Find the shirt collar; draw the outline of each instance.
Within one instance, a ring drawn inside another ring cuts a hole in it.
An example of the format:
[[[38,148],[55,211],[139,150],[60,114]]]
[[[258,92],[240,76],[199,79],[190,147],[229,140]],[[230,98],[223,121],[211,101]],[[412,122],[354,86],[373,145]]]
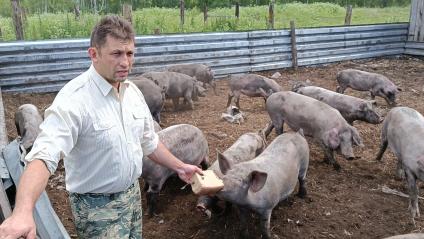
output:
[[[96,70],[93,65],[91,65],[88,71],[89,71],[91,75],[93,80],[104,96],[105,96],[111,92],[113,88],[113,86],[102,77]],[[120,83],[120,91],[124,92],[126,87],[128,87],[129,83],[128,79],[126,79],[126,80]]]

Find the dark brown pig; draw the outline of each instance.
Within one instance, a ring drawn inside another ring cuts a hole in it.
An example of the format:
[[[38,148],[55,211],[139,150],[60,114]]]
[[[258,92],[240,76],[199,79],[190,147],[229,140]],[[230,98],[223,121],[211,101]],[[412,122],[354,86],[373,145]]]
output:
[[[337,110],[326,104],[313,98],[292,92],[285,91],[272,94],[268,99],[266,103],[266,108],[278,135],[283,133],[283,126],[285,122],[294,130],[303,129],[305,135],[311,136],[319,142],[324,151],[326,157],[326,161],[333,165],[336,170],[340,170],[340,166],[336,161],[334,157],[334,150],[338,150],[346,159],[351,160],[355,158],[352,147],[352,145],[358,145],[362,146],[362,140],[357,130],[347,122]]]
[[[194,126],[186,124],[180,124],[178,125],[173,125],[158,132],[159,139],[170,151],[174,155],[185,163],[196,165],[201,165],[206,168],[208,165],[208,154],[209,150],[206,138],[200,129]],[[148,186],[147,194],[146,195],[148,207],[148,212],[149,216],[153,215],[155,211],[157,202],[157,198],[162,187],[165,182],[170,176],[175,175],[174,171],[158,164],[144,156],[143,158],[143,171],[142,176]]]
[[[260,75],[252,74],[244,74],[240,75],[232,75],[229,82],[230,88],[230,92],[228,96],[227,108],[231,104],[233,96],[235,98],[235,102],[236,106],[240,109],[239,101],[241,94],[251,97],[262,97],[266,100],[268,96],[275,92],[281,91],[282,87],[277,83],[273,80]]]
[[[325,103],[338,110],[348,123],[352,125],[354,120],[359,120],[367,122],[373,124],[377,124],[381,123],[382,119],[380,115],[376,112],[373,105],[376,101],[369,101],[365,100],[355,97],[347,95],[342,94],[319,87],[313,86],[306,86],[298,85],[293,88],[294,92],[314,98]]]
[[[231,146],[222,153],[218,152],[217,159],[208,169],[213,170],[218,177],[222,179],[223,175],[219,167],[218,161],[223,158],[227,161],[233,165],[238,163],[247,161],[251,160],[257,156],[265,149],[266,145],[266,137],[261,129],[259,132],[255,133],[251,132],[241,135],[232,146]],[[210,209],[214,208],[216,203],[219,199],[215,196],[200,196],[197,203],[197,209],[203,212],[209,216],[211,215]]]
[[[237,205],[240,211],[241,233],[243,238],[248,238],[247,220],[249,215],[249,209],[259,214],[262,238],[271,239],[270,226],[271,212],[277,204],[288,197],[295,189],[298,180],[299,182],[299,191],[298,195],[302,197],[306,196],[306,191],[305,180],[309,162],[309,148],[307,142],[301,133],[289,133],[278,136],[273,141],[259,156],[252,160],[246,162],[242,162],[234,165],[225,158],[219,158],[219,165],[223,175],[224,188],[216,194],[218,197]]]
[[[173,65],[167,68],[167,71],[176,72],[177,72],[188,75],[195,78],[197,80],[201,82],[203,82],[204,86],[207,84],[211,86],[213,89],[215,94],[217,95],[216,86],[214,79],[214,74],[210,67],[207,66],[203,64],[176,64],[178,65]]]
[[[336,90],[339,93],[343,93],[349,87],[355,90],[362,91],[369,91],[371,95],[371,99],[375,100],[375,96],[380,96],[386,100],[387,104],[392,105],[396,105],[396,94],[402,90],[398,87],[386,77],[380,74],[367,72],[353,69],[346,69],[338,72],[337,77],[337,81],[339,85]]]
[[[142,93],[154,120],[159,123],[160,123],[160,113],[163,107],[165,99],[165,89],[157,85],[152,81],[148,79],[141,76],[135,77],[132,81],[139,89]]]
[[[149,72],[142,74],[142,76],[151,80],[161,87],[165,89],[166,95],[167,98],[171,98],[173,102],[175,111],[179,109],[179,98],[182,97],[184,98],[184,103],[189,105],[190,109],[194,108],[193,100],[198,100],[198,94],[196,84],[196,80],[192,77],[181,73],[175,72]]]
[[[424,142],[423,138],[424,132],[424,118],[420,113],[413,109],[406,107],[394,107],[387,115],[383,123],[381,134],[381,147],[376,159],[380,161],[388,145],[398,160],[397,176],[401,177],[403,173],[406,177],[409,190],[409,207],[413,221],[415,217],[420,215],[418,204],[418,188],[416,184],[417,179],[424,181]]]
[[[36,106],[31,104],[22,104],[15,113],[15,124],[18,134],[21,138],[20,141],[24,148],[28,151],[31,149],[34,142],[40,132],[39,127],[43,120]]]

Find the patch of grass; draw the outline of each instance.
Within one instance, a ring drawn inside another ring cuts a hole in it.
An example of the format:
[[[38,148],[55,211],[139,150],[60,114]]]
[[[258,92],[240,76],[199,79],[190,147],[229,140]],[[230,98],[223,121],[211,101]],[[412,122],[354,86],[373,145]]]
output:
[[[180,27],[179,8],[149,8],[133,11],[133,22],[137,35],[153,34],[154,29],[160,29],[161,33],[213,32],[220,31],[242,31],[268,29],[268,6],[255,6],[253,7],[240,7],[240,19],[235,19],[234,14],[234,8],[218,8],[209,10],[209,17],[207,22],[203,23],[203,12],[197,8],[185,10],[185,25]],[[79,20],[75,19],[72,13],[58,13],[56,14],[30,15],[26,21],[24,31],[26,40],[56,39],[63,38],[89,38],[92,27],[102,16],[91,14],[82,14]],[[290,21],[294,20],[297,28],[344,25],[345,8],[335,4],[327,3],[315,3],[309,4],[292,3],[275,5],[275,29],[289,28]],[[388,8],[353,8],[352,25],[403,22],[408,22],[410,7],[392,7]],[[10,18],[0,17],[0,25],[4,41],[15,41],[14,27]]]

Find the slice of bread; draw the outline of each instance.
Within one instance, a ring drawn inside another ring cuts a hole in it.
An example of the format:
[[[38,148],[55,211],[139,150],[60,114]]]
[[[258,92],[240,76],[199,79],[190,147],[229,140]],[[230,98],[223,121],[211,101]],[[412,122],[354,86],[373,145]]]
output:
[[[198,195],[202,195],[213,194],[217,192],[223,188],[224,186],[223,181],[217,177],[213,170],[205,170],[204,172],[203,170],[203,175],[197,174],[197,173],[193,176],[191,185],[192,189],[193,192]]]

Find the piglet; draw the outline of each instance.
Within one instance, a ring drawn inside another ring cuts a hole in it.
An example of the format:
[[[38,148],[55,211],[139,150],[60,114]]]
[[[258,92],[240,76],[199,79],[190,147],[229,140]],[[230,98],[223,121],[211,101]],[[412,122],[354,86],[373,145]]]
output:
[[[341,153],[346,159],[351,160],[355,159],[352,146],[357,145],[363,146],[362,141],[356,128],[348,124],[339,111],[324,103],[313,98],[292,92],[287,91],[283,91],[272,94],[268,99],[266,103],[266,108],[278,135],[283,133],[283,126],[285,122],[294,130],[303,129],[305,135],[312,136],[320,144],[324,151],[326,157],[326,161],[333,165],[336,170],[340,170],[340,166],[336,161],[334,157],[334,150],[341,151]]]
[[[174,109],[177,110],[179,109],[179,99],[181,96],[184,100],[184,103],[189,105],[190,110],[194,108],[193,100],[197,100],[199,95],[198,92],[198,87],[196,87],[196,80],[192,77],[181,73],[175,72],[149,72],[142,74],[142,76],[151,80],[161,88],[165,89],[166,97],[172,99],[174,105]]]
[[[159,140],[169,149],[172,154],[187,164],[200,165],[204,168],[208,167],[209,164],[208,159],[208,154],[209,150],[207,141],[205,136],[201,130],[194,126],[186,124],[181,124],[177,125],[173,125],[158,132]],[[148,186],[147,195],[148,214],[151,218],[156,210],[157,198],[162,187],[165,182],[170,176],[175,175],[175,172],[167,168],[156,163],[145,156],[143,159],[143,171],[142,176]]]
[[[224,159],[232,165],[251,160],[257,156],[265,149],[266,145],[266,136],[263,130],[259,130],[261,131],[255,133],[251,132],[243,134],[236,140],[234,144],[224,151],[223,153],[219,152],[217,154],[217,160],[207,169],[213,170],[218,177],[222,179],[223,175],[219,167],[219,159],[223,160]],[[216,204],[219,199],[215,196],[200,196],[197,203],[197,209],[210,217],[212,213],[211,214],[210,208],[216,208]]]
[[[241,75],[231,75],[229,83],[230,88],[230,92],[228,96],[227,107],[231,104],[233,97],[235,97],[235,102],[236,106],[240,109],[239,101],[241,94],[251,97],[262,97],[266,100],[268,96],[274,93],[282,90],[281,86],[273,80],[263,76],[254,74],[243,74]]]
[[[163,107],[165,99],[165,89],[157,85],[152,81],[148,79],[141,76],[135,77],[132,81],[142,93],[154,120],[159,123],[160,123],[160,113]]]
[[[216,194],[218,197],[237,205],[240,211],[240,220],[242,229],[241,233],[244,238],[248,237],[247,222],[246,224],[250,209],[259,214],[262,238],[271,239],[270,228],[270,221],[273,208],[281,201],[287,198],[295,189],[298,180],[299,182],[299,196],[303,198],[306,194],[305,178],[309,162],[309,148],[306,140],[300,132],[295,133],[289,133],[278,136],[273,141],[259,156],[252,160],[235,164],[225,158],[219,158],[219,164],[223,177],[224,188]]]
[[[319,87],[313,86],[306,86],[298,85],[293,88],[294,92],[314,98],[325,103],[338,110],[348,123],[352,125],[355,120],[359,120],[367,122],[373,124],[377,124],[381,123],[383,119],[376,111],[373,105],[374,105],[375,101],[369,101],[365,100],[355,97],[347,95],[342,94]]]
[[[424,133],[424,118],[420,113],[413,109],[406,107],[395,107],[388,113],[383,123],[381,134],[381,147],[376,159],[380,161],[388,145],[398,159],[397,176],[401,177],[405,174],[409,190],[409,207],[414,224],[415,225],[414,217],[420,216],[418,204],[418,188],[416,184],[417,179],[424,181],[424,141],[423,137]]]
[[[188,75],[195,78],[198,81],[203,82],[204,85],[209,85],[213,88],[215,95],[217,95],[216,86],[214,79],[214,74],[210,67],[206,65],[202,64],[178,64],[167,67],[167,71],[176,72],[177,72]]]
[[[402,90],[398,87],[386,77],[380,74],[367,72],[353,69],[347,69],[341,71],[337,73],[337,81],[339,85],[336,90],[339,93],[343,93],[349,87],[355,90],[362,91],[369,91],[371,95],[371,99],[374,100],[375,96],[379,96],[385,99],[386,103],[390,105],[395,105],[396,97],[397,93]]]
[[[21,138],[21,142],[26,151],[30,151],[35,140],[40,132],[39,127],[43,120],[36,106],[31,104],[22,104],[15,113],[15,124],[18,134]]]

